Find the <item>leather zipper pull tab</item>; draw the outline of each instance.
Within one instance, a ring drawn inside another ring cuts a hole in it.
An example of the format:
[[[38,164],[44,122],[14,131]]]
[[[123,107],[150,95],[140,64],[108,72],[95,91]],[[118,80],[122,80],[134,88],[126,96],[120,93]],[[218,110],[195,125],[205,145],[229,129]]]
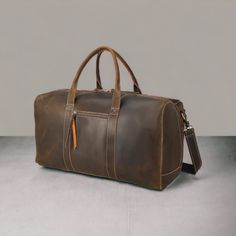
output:
[[[73,149],[75,150],[77,147],[77,139],[76,124],[76,112],[75,110],[73,114],[72,125],[72,129],[73,143]]]

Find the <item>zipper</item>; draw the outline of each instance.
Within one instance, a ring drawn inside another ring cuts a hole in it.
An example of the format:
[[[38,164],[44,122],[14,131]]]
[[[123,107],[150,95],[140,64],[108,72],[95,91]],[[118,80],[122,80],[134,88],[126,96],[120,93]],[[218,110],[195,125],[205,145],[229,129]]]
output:
[[[73,144],[73,148],[74,150],[77,149],[78,146],[77,141],[77,134],[76,121],[76,117],[77,113],[75,110],[73,113],[72,126],[72,130]]]
[[[109,114],[105,113],[94,112],[88,111],[80,111],[74,110],[73,113],[71,128],[72,130],[73,147],[74,150],[78,148],[78,144],[77,131],[77,122],[79,122],[80,121],[76,118],[78,117],[94,117],[106,119],[108,118]]]
[[[106,113],[97,112],[83,111],[77,111],[76,116],[81,117],[93,117],[104,118],[108,118],[108,115],[110,114]]]

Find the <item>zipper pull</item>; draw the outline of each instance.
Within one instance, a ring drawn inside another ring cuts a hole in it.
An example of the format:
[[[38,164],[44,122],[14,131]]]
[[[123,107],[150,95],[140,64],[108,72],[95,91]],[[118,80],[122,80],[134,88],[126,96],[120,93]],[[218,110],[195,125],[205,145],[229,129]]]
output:
[[[73,149],[75,150],[76,149],[78,145],[77,144],[77,139],[76,124],[76,114],[77,114],[75,110],[73,113],[72,126],[72,130],[73,144]]]

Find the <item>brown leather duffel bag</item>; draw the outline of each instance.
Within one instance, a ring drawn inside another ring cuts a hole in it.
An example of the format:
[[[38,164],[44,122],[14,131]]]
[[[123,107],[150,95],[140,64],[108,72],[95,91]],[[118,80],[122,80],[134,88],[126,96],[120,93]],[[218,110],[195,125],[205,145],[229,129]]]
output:
[[[117,52],[108,47],[99,47],[87,56],[81,65],[69,90],[65,89],[53,91],[37,96],[34,106],[35,112],[36,162],[45,167],[53,168],[122,181],[153,189],[162,190],[176,178],[181,170],[187,172],[195,174],[201,166],[201,160],[195,137],[194,130],[189,124],[181,101],[174,99],[146,95],[142,94],[137,81],[129,66]],[[102,89],[99,71],[100,54],[107,50],[112,56],[115,69],[115,86],[110,92]],[[77,90],[77,84],[82,71],[90,59],[97,54],[97,88],[91,91],[85,90]],[[117,59],[121,61],[130,74],[134,84],[134,92],[120,91],[120,73]],[[185,134],[193,164],[183,163],[183,140]]]

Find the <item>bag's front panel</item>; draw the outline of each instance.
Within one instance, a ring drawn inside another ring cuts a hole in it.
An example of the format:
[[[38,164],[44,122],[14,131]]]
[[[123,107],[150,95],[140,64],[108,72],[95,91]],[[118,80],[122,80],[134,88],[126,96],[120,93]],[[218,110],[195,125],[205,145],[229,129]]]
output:
[[[67,143],[63,144],[64,127],[65,109],[67,97],[67,90],[59,90],[43,94],[38,96],[35,101],[35,127],[36,149],[36,162],[44,166],[54,168],[102,176],[107,176],[106,171],[105,159],[106,155],[106,138],[108,113],[105,112],[110,110],[111,97],[110,93],[87,91],[82,91],[78,92],[75,110],[79,112],[76,117],[76,123],[78,143],[77,149],[73,150],[73,141],[72,132],[70,131],[69,137]]]
[[[42,165],[49,167],[77,172],[104,177],[108,177],[107,164],[107,133],[108,117],[111,101],[111,93],[97,92],[79,92],[76,99],[75,110],[78,112],[76,116],[76,125],[77,149],[73,149],[73,135],[71,130],[66,148],[63,156],[63,130],[65,109],[67,90],[50,93],[42,96],[36,100],[35,111],[36,130],[37,162]],[[122,94],[121,106],[117,126],[116,151],[114,154],[114,160],[115,168],[118,180],[124,181],[151,188],[159,189],[160,185],[160,175],[162,148],[161,144],[162,132],[162,126],[161,121],[163,108],[167,100],[165,99],[157,99],[147,96],[140,96],[133,94]]]

